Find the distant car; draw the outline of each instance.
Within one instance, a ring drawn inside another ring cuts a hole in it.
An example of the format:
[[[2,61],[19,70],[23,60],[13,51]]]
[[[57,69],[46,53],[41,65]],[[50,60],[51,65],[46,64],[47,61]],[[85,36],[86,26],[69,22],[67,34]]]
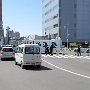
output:
[[[15,59],[15,53],[12,47],[2,47],[2,50],[0,52],[0,58],[1,60],[7,58],[5,59],[10,58]]]

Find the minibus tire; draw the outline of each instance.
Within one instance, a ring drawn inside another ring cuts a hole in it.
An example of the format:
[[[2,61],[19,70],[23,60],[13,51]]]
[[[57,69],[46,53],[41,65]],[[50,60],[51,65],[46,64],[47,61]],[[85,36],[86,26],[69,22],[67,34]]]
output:
[[[21,68],[24,69],[24,65],[21,64]]]
[[[37,65],[38,70],[41,66],[42,65]]]
[[[17,65],[17,62],[15,60],[15,65]]]

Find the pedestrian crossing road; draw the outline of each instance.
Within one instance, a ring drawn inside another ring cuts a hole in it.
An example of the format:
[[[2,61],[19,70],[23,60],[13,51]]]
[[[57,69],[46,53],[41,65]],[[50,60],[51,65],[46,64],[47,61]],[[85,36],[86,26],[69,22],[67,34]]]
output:
[[[69,55],[56,55],[50,56],[52,55],[46,55],[44,54],[41,56],[45,57],[58,58],[68,58],[66,59],[71,58],[75,59],[73,58],[77,59],[75,58],[86,59],[90,59],[90,56],[81,56]]]

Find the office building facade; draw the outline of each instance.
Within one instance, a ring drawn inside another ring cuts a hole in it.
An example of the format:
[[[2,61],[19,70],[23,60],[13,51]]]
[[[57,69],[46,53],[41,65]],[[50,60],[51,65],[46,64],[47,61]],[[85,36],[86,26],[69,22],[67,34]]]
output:
[[[61,37],[61,38],[63,42],[67,42],[67,37],[69,42],[79,42],[88,41],[90,42],[90,16],[89,18],[90,14],[90,0],[42,0],[42,35],[45,36],[45,39],[50,39],[48,38],[55,39],[57,37]]]
[[[58,27],[59,21],[58,22],[59,18],[59,0],[43,0],[42,3],[43,3],[42,12],[43,10],[42,15],[43,20],[42,23],[42,33],[44,37],[45,35],[45,39],[54,38],[58,35],[59,31],[59,25]]]

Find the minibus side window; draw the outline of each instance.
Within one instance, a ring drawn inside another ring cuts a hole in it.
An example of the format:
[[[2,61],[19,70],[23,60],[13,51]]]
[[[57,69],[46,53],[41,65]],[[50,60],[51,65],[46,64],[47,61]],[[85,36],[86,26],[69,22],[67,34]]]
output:
[[[19,53],[21,53],[21,47],[19,47]]]
[[[17,48],[17,53],[20,53],[20,47]]]
[[[21,53],[23,53],[23,46],[21,49]]]
[[[39,47],[35,47],[35,54],[40,54],[40,48]]]
[[[19,47],[17,51],[19,53],[23,53],[23,47]]]

